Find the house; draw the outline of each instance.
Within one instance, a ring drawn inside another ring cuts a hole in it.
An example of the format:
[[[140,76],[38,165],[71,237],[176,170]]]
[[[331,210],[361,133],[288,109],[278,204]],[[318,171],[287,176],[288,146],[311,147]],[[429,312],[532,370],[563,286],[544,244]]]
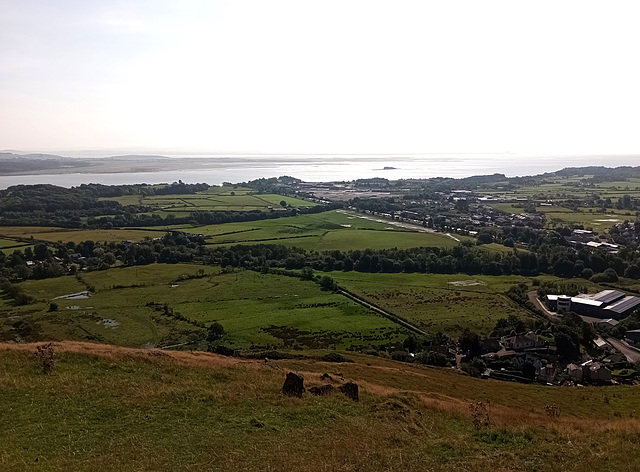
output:
[[[549,363],[542,367],[538,376],[538,380],[541,382],[550,383],[554,382],[560,370],[553,364]]]
[[[583,372],[583,378],[596,383],[611,382],[611,371],[598,362],[593,362],[592,360],[586,362],[582,364]]]
[[[608,344],[603,338],[599,337],[593,341],[597,348],[601,349],[607,346],[608,346]]]
[[[480,345],[481,351],[484,355],[484,353],[496,353],[502,349],[499,338],[489,338],[485,339],[480,339]]]
[[[523,335],[506,336],[501,339],[503,345],[505,349],[510,350],[520,350],[537,347],[545,344],[538,336],[531,332],[528,333]]]
[[[542,362],[536,357],[534,357],[528,354],[521,354],[514,357],[511,362],[514,368],[519,370],[523,370],[524,366],[527,364],[531,364],[534,366],[536,374],[539,374],[543,366]]]
[[[573,381],[577,383],[581,383],[583,379],[583,371],[582,367],[572,363],[567,365],[567,367],[566,371]]]
[[[626,365],[627,359],[623,354],[618,353],[614,353],[609,355],[601,361],[604,363],[609,364],[616,364],[625,363]]]

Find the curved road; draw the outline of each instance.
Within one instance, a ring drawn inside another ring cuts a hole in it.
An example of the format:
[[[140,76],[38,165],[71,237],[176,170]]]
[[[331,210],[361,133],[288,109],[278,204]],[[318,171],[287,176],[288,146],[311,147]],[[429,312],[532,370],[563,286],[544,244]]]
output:
[[[629,362],[635,362],[640,360],[640,350],[630,346],[625,341],[619,340],[615,338],[610,337],[605,340],[626,357]]]
[[[537,295],[537,291],[533,290],[528,292],[528,297],[530,301],[534,304],[534,306],[540,310],[548,316],[552,318],[556,318],[558,316],[557,313],[551,311],[538,299]]]

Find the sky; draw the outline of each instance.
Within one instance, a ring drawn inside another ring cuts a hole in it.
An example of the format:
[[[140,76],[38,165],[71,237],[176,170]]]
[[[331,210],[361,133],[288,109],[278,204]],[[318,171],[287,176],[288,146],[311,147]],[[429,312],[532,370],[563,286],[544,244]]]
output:
[[[376,153],[512,153],[516,155],[640,154],[640,65],[638,58],[640,4],[636,1],[484,1],[266,0],[99,1],[95,0],[0,0],[0,149],[46,152],[79,149],[137,149],[203,151],[215,153]]]

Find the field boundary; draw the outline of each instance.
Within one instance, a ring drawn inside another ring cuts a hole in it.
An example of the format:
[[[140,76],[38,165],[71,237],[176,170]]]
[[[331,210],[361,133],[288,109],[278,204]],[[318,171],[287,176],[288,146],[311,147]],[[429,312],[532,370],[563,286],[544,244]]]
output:
[[[358,295],[342,287],[338,286],[337,288],[337,292],[357,303],[364,307],[369,309],[404,327],[421,335],[428,336],[429,334],[402,318],[388,311],[381,308]]]

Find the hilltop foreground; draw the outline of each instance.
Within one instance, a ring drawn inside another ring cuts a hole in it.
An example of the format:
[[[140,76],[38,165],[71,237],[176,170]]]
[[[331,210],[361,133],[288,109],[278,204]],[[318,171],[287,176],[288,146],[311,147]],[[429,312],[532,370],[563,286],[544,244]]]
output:
[[[4,408],[0,420],[0,470],[297,470],[301,471],[552,470],[633,470],[640,461],[640,423],[636,411],[640,402],[640,390],[636,385],[593,388],[546,387],[476,379],[445,369],[409,365],[365,355],[349,354],[350,363],[331,363],[317,360],[323,356],[276,360],[231,358],[208,353],[144,350],[75,342],[54,343],[55,363],[52,373],[43,375],[35,344],[0,344],[0,401]],[[280,389],[289,370],[304,374],[306,387],[352,380],[360,386],[360,402],[354,402],[338,392],[322,398],[305,393],[302,398],[284,397]],[[333,380],[320,379],[327,372]]]

